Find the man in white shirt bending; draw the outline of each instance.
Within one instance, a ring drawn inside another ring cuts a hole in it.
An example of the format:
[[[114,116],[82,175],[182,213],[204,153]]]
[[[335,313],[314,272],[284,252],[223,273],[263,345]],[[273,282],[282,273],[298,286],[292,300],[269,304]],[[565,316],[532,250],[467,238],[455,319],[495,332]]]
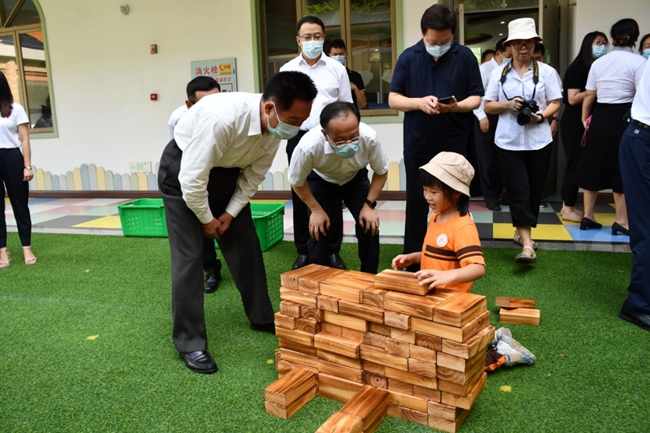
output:
[[[305,134],[296,148],[288,172],[289,181],[293,189],[310,210],[308,251],[311,263],[327,265],[333,260],[331,256],[338,253],[343,235],[343,222],[335,216],[341,212],[341,200],[345,203],[356,222],[355,228],[362,272],[377,273],[379,254],[379,218],[375,209],[377,199],[386,181],[389,165],[388,157],[374,130],[360,121],[359,112],[355,104],[348,102],[335,102],[325,106],[320,115],[320,126],[315,127]],[[368,164],[373,171],[372,182],[368,178]]]
[[[208,351],[203,303],[202,248],[204,237],[217,239],[243,303],[252,330],[274,333],[274,313],[268,294],[266,276],[260,244],[254,226],[249,202],[271,166],[281,140],[291,138],[308,116],[317,91],[311,79],[300,72],[283,72],[271,77],[263,95],[246,93],[222,93],[205,96],[179,120],[174,132],[174,138],[166,147],[161,158],[158,179],[160,192],[164,202],[171,254],[172,286],[173,341],[182,359],[190,370],[200,373],[215,373],[218,367]]]
[[[327,104],[338,101],[353,102],[351,93],[351,89],[347,71],[343,65],[323,53],[323,47],[325,39],[325,25],[320,18],[313,16],[305,16],[297,23],[296,32],[296,41],[302,52],[298,56],[281,67],[279,71],[299,71],[308,75],[317,84],[318,94],[313,104],[309,118],[301,125],[299,133],[292,139],[287,142],[287,152],[289,164],[291,163],[293,151],[304,134],[314,127],[318,126],[320,113]],[[309,217],[307,207],[292,189],[294,236],[294,242],[298,256],[291,269],[296,269],[309,264],[307,246],[309,235],[308,229]],[[333,261],[329,265],[339,268],[345,269],[345,264],[336,253]]]
[[[175,110],[172,114],[168,122],[168,141],[172,140],[175,126],[183,115],[204,96],[216,93],[220,93],[221,88],[219,84],[214,78],[206,76],[199,76],[190,81],[186,87],[186,91],[187,99],[184,104]],[[212,293],[217,290],[221,279],[221,270],[222,266],[221,262],[217,257],[214,240],[206,237],[204,241],[203,249],[204,253],[204,269],[205,273],[204,288],[205,293]]]

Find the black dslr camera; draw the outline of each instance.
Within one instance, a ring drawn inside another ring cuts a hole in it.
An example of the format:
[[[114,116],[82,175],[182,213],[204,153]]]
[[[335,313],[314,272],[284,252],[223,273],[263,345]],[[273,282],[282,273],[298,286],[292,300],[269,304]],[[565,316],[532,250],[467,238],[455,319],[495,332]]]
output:
[[[517,123],[522,126],[526,125],[526,124],[530,123],[531,119],[531,114],[539,112],[539,106],[535,99],[526,100],[524,99],[521,107],[517,116]]]

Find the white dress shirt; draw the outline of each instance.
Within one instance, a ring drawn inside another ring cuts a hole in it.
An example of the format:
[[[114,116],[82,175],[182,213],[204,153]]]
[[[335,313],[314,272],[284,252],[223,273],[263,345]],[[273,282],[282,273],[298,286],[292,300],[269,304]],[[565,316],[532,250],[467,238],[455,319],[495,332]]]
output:
[[[619,104],[632,102],[644,68],[646,61],[642,56],[633,53],[632,49],[628,47],[615,47],[611,52],[596,60],[592,65],[589,72],[586,88],[588,90],[597,91],[597,102],[608,104]]]
[[[647,66],[648,60],[646,60],[646,66],[638,84],[636,95],[633,102],[631,115],[633,119],[650,126],[650,67]]]
[[[187,106],[184,103],[183,105],[174,110],[171,115],[168,122],[168,141],[171,141],[174,137],[174,129],[179,120],[188,110]]]
[[[201,223],[208,224],[213,218],[208,203],[207,186],[211,169],[215,167],[233,168],[237,167],[242,169],[234,193],[225,211],[235,218],[253,196],[270,168],[281,141],[269,133],[261,134],[260,104],[262,95],[247,93],[229,92],[206,95],[185,114],[181,118],[175,128],[174,137],[179,148],[183,151],[179,176],[179,180],[184,199],[187,205],[197,216]]]
[[[292,186],[301,187],[305,182],[312,169],[326,181],[334,184],[343,185],[351,181],[357,174],[361,170],[369,164],[373,172],[382,175],[388,171],[389,165],[389,159],[383,146],[377,137],[375,130],[361,122],[359,126],[360,142],[358,151],[353,157],[345,159],[335,154],[333,148],[326,139],[320,126],[313,128],[303,136],[294,151],[288,172],[289,182]]]
[[[492,71],[501,65],[493,58],[479,66],[481,76],[483,84],[484,90],[487,89]],[[485,98],[483,96],[481,99],[480,105],[477,109],[473,110],[474,114],[479,121],[485,118],[486,114],[484,110],[484,102]]]
[[[300,127],[301,130],[307,131],[320,124],[320,115],[324,107],[329,104],[336,101],[353,102],[351,92],[349,79],[346,68],[338,62],[322,54],[320,59],[312,66],[307,63],[301,54],[285,64],[280,68],[280,72],[289,71],[298,71],[306,74],[312,79],[318,91],[317,96],[313,102],[310,115]]]
[[[495,135],[495,142],[497,146],[505,150],[524,151],[539,150],[553,141],[549,123],[545,121],[541,123],[530,123],[524,126],[517,124],[517,111],[507,110],[499,114],[499,120]],[[504,102],[508,101],[504,93],[510,98],[519,97],[530,99],[533,95],[534,88],[532,62],[528,70],[521,79],[518,73],[511,68],[511,64],[503,65],[493,70],[485,96],[485,101],[495,101]],[[536,87],[535,98],[539,106],[539,112],[543,111],[551,101],[562,99],[562,92],[557,77],[557,73],[553,67],[538,61],[539,70],[539,81]],[[503,87],[500,81],[504,66],[509,68]]]

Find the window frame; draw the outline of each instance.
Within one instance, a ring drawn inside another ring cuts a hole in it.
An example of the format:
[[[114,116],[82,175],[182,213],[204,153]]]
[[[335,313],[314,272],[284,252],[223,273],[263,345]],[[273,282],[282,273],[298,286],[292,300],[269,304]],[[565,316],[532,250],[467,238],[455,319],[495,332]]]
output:
[[[262,68],[266,67],[268,61],[265,20],[261,15],[263,9],[260,4],[267,0],[251,0],[251,6],[253,26],[254,54],[254,61],[255,79],[257,91],[263,91],[264,85]],[[399,55],[403,51],[402,32],[402,6],[403,0],[390,0],[391,14],[392,65],[394,69]],[[402,123],[404,114],[397,110],[389,108],[380,108],[378,109],[364,109],[360,110],[365,123]],[[341,37],[347,41],[352,40],[352,27],[350,22],[351,0],[339,0],[341,6],[340,10],[341,18]],[[302,0],[296,0],[296,18],[304,16]],[[299,54],[297,44],[295,55]]]
[[[20,26],[4,26],[8,21],[9,25],[17,15],[24,3],[24,0],[18,0],[9,15],[5,18],[1,1],[0,4],[0,36],[11,35],[14,40],[14,46],[15,56],[19,77],[19,83],[18,87],[20,103],[24,106],[28,114],[30,121],[30,126],[29,130],[30,138],[57,138],[57,130],[56,113],[53,94],[52,79],[50,69],[50,64],[45,22],[41,6],[37,0],[32,0],[35,7],[39,15],[40,23]],[[47,75],[48,93],[50,100],[50,106],[52,113],[52,127],[42,128],[35,129],[31,127],[31,118],[29,100],[27,89],[26,75],[24,67],[22,48],[22,44],[20,40],[20,35],[36,31],[42,32],[45,67]]]

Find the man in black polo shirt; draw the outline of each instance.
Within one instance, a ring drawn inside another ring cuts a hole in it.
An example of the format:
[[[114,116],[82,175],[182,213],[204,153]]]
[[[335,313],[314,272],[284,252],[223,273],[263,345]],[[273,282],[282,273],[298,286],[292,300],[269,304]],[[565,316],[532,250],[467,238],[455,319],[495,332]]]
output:
[[[471,51],[453,40],[456,23],[454,12],[445,5],[435,4],[426,10],[421,20],[422,40],[402,53],[397,62],[390,87],[389,100],[390,107],[404,112],[404,160],[406,172],[406,188],[407,194],[404,254],[421,250],[427,227],[428,205],[424,198],[418,181],[419,167],[426,164],[440,151],[450,151],[465,155],[468,139],[472,110],[478,107],[484,92],[477,59]],[[439,99],[451,97],[442,104]]]

